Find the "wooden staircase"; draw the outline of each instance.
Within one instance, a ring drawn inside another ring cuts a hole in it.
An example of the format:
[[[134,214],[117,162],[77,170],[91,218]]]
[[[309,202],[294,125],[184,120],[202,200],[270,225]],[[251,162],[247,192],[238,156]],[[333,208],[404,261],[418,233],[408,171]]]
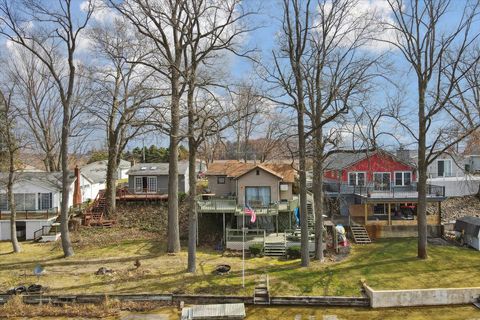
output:
[[[100,190],[92,205],[88,208],[84,214],[83,224],[87,226],[94,226],[111,227],[115,224],[115,220],[110,220],[104,219],[106,209],[106,205],[105,190]]]
[[[369,244],[372,242],[365,227],[360,225],[352,225],[350,227],[353,237],[355,243],[360,244]]]
[[[267,305],[271,304],[270,303],[269,286],[269,282],[268,275],[264,275],[256,281],[253,300],[254,304]]]

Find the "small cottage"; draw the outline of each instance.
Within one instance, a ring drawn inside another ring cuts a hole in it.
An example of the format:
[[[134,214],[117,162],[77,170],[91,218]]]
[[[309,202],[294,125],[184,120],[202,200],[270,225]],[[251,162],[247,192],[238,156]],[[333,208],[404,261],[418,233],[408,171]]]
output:
[[[141,163],[131,167],[127,173],[128,175],[128,188],[130,193],[135,194],[168,194],[169,167],[169,163]],[[178,192],[185,193],[189,192],[188,174],[189,170],[187,161],[178,161]]]

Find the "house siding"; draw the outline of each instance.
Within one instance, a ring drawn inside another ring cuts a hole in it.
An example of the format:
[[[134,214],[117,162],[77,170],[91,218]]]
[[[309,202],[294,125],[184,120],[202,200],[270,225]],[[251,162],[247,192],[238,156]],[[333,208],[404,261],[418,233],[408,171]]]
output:
[[[165,194],[168,193],[168,175],[157,175],[157,193],[161,194]],[[188,192],[189,188],[188,187],[188,177],[187,180],[183,174],[178,176],[178,192],[184,193]],[[131,192],[135,193],[135,177],[140,177],[147,176],[149,175],[143,175],[139,174],[137,175],[129,175],[128,180],[128,187]]]
[[[437,178],[438,176],[438,161],[441,160],[450,160],[451,162],[451,175],[445,176],[446,177],[462,177],[465,175],[464,170],[464,166],[465,162],[464,160],[459,158],[455,158],[448,154],[442,154],[430,165],[428,166],[427,171],[427,176],[431,178]]]
[[[238,203],[243,206],[245,203],[245,187],[270,187],[271,193],[271,202],[277,202],[280,200],[279,195],[279,183],[281,179],[263,170],[259,169],[259,175],[255,175],[257,170],[253,170],[243,175],[237,179],[238,183]]]
[[[348,183],[348,172],[366,172],[366,178],[367,182],[372,182],[374,173],[386,172],[390,172],[390,180],[393,185],[396,171],[405,171],[412,172],[412,182],[416,180],[416,173],[413,167],[398,161],[387,155],[381,155],[376,153],[342,170],[327,170],[324,175],[326,179],[335,180],[340,180],[345,183]]]
[[[207,177],[208,181],[208,188],[210,192],[220,197],[232,195],[236,194],[236,180],[232,178],[224,176],[218,176],[214,175],[216,176],[209,176]],[[225,184],[218,184],[217,182],[217,178],[219,177],[225,177]]]

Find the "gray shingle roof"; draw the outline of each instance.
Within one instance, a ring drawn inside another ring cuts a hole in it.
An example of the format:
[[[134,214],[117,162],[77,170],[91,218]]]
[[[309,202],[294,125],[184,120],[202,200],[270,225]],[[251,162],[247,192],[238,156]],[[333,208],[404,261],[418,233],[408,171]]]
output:
[[[168,175],[169,167],[169,163],[141,163],[131,167],[127,174],[130,175]],[[178,161],[178,169],[179,175],[185,175],[188,169],[188,161]]]
[[[107,161],[105,160],[101,160],[99,161],[93,162],[84,166],[80,170],[82,175],[84,175],[88,179],[94,183],[102,183],[106,181]],[[130,162],[124,160],[120,160],[119,167],[121,169],[130,168]]]
[[[30,182],[34,184],[40,184],[57,190],[61,190],[62,186],[62,172],[16,172],[15,175],[15,182]],[[0,187],[4,188],[8,178],[8,172],[0,172]],[[69,176],[71,184],[72,182],[76,179],[71,171]]]
[[[329,170],[333,170],[337,169],[339,170],[349,166],[363,159],[367,156],[367,153],[360,151],[355,153],[349,152],[342,152],[334,153],[327,157],[325,161],[325,169]]]

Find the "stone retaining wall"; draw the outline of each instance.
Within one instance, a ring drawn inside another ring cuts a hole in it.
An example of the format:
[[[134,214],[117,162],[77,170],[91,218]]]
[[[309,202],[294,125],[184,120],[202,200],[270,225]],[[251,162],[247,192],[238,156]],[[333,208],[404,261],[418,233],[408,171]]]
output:
[[[424,306],[445,305],[470,304],[476,301],[480,295],[480,287],[466,288],[444,288],[424,289],[402,290],[375,290],[365,284],[363,284],[366,293],[370,300],[370,305],[372,308],[395,307]]]

